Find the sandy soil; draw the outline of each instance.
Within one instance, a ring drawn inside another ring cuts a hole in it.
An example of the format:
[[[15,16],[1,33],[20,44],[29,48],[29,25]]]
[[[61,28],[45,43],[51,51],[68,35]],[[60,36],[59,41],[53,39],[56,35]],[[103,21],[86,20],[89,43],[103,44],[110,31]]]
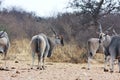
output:
[[[97,63],[92,65],[92,66],[91,70],[87,70],[86,65],[87,64],[80,64],[64,63],[57,63],[47,62],[46,65],[46,69],[44,70],[39,70],[35,68],[37,67],[35,64],[34,69],[31,70],[30,67],[30,61],[20,61],[17,63],[14,62],[16,61],[7,61],[8,71],[2,70],[0,70],[0,80],[120,80],[120,73],[118,73],[118,67],[119,66],[115,65],[115,69],[114,73],[106,72],[103,71],[103,64],[99,64]],[[4,62],[2,62],[1,65],[4,65]]]

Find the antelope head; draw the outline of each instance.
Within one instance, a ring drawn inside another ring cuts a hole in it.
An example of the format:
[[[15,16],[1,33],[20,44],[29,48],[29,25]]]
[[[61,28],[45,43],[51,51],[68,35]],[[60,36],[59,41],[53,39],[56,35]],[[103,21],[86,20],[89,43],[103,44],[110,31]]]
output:
[[[101,43],[102,40],[103,42],[108,34],[109,30],[111,30],[113,26],[109,27],[108,29],[103,32],[101,24],[99,22],[99,42]]]
[[[61,35],[57,34],[55,30],[51,27],[50,27],[55,36],[55,43],[58,44],[62,44],[60,45],[64,46],[64,41],[63,38],[64,40],[63,35]]]

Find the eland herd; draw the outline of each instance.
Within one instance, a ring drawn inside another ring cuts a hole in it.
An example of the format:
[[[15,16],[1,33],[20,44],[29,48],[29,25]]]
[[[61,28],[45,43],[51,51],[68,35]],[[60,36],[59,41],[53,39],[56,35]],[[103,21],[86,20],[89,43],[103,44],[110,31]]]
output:
[[[100,46],[102,46],[104,55],[105,57],[104,56],[105,62],[104,71],[108,71],[108,69],[106,69],[107,65],[107,62],[110,61],[110,72],[113,72],[114,70],[114,63],[115,59],[118,59],[119,71],[120,74],[120,36],[116,33],[114,29],[113,30],[114,35],[110,36],[109,34],[108,36],[108,32],[111,28],[111,27],[105,31],[103,32],[100,22],[99,24],[99,37],[97,38],[93,38],[89,39],[87,43],[88,49],[88,71],[90,68],[90,61],[92,58],[96,53]]]
[[[114,60],[117,59],[118,59],[119,73],[120,71],[120,36],[116,33],[114,29],[113,30],[114,35],[110,36],[108,33],[108,32],[111,28],[111,27],[108,29],[104,31],[103,32],[102,27],[100,23],[98,23],[99,25],[99,33],[98,31],[99,37],[97,38],[90,38],[87,42],[87,56],[88,66],[88,70],[90,70],[91,66],[90,61],[91,63],[91,60],[94,56],[100,47],[102,47],[103,52],[105,57],[104,56],[105,61],[104,66],[104,71],[108,71],[109,70],[105,67],[107,67],[107,63],[110,62],[110,72],[113,72],[114,70]],[[53,50],[55,45],[60,44],[63,46],[64,46],[64,40],[63,35],[61,35],[57,34],[55,30],[51,27],[50,28],[51,30],[54,34],[53,38],[49,37],[42,33],[38,34],[33,36],[30,42],[30,45],[32,53],[32,64],[31,69],[32,69],[34,65],[35,55],[37,55],[38,59],[38,65],[37,69],[41,69],[39,70],[45,69],[45,61],[46,57],[51,57],[52,53],[52,49]],[[4,31],[0,31],[0,53],[4,55],[4,59],[5,59],[10,46],[10,42],[8,36],[8,34]]]

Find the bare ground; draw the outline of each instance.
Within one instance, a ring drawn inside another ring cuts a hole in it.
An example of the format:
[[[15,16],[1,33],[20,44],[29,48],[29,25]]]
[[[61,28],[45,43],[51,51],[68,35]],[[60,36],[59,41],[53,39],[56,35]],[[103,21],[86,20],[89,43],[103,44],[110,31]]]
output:
[[[87,70],[86,65],[87,64],[80,64],[64,63],[57,63],[47,62],[46,65],[46,69],[44,70],[40,70],[36,69],[36,62],[34,68],[35,69],[30,69],[30,66],[31,62],[29,61],[17,61],[19,62],[13,61],[7,61],[8,71],[4,70],[0,70],[0,80],[120,80],[120,73],[118,73],[118,67],[119,66],[115,65],[115,69],[114,73],[106,72],[103,71],[103,64],[97,64],[99,63],[93,64],[92,63],[92,67],[91,70]],[[4,66],[4,62],[0,62],[1,66]]]

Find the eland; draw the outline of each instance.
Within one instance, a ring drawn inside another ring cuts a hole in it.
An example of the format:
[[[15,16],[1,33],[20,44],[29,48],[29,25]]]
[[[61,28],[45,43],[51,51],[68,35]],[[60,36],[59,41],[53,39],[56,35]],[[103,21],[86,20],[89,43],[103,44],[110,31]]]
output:
[[[91,38],[87,41],[87,45],[88,55],[88,71],[90,68],[90,62],[91,60],[99,49],[101,45],[102,48],[101,42],[100,44],[99,38]]]
[[[55,35],[53,39],[49,38],[49,37],[42,33],[41,33],[37,35],[33,36],[30,43],[32,52],[32,65],[31,69],[32,69],[34,64],[35,54],[37,54],[38,58],[38,65],[37,69],[41,69],[39,70],[45,69],[45,58],[47,57],[51,57],[52,51],[53,49],[56,44],[62,44],[60,45],[64,46],[63,37],[62,35],[58,35],[53,29],[52,27],[51,29],[54,33]]]
[[[91,38],[87,41],[88,55],[88,71],[90,68],[90,61],[99,49],[100,48],[102,48],[102,51],[100,52],[103,52],[105,56],[105,62],[104,71],[106,71],[106,65],[109,59],[109,57],[107,55],[107,49],[106,49],[109,44],[110,44],[111,40],[111,36],[108,35],[108,31],[111,30],[112,27],[110,27],[106,30],[103,32],[102,29],[100,22],[99,25],[99,38]]]
[[[4,31],[0,31],[0,52],[3,56],[4,54],[4,60],[6,60],[6,57],[8,50],[10,46],[10,42],[8,36],[8,34]],[[6,65],[6,61],[5,62],[5,67]]]
[[[119,72],[120,74],[120,36],[116,35],[118,36],[113,36],[107,50],[108,50],[108,54],[110,57],[110,72],[113,72],[114,70],[114,63],[115,59],[118,59]]]
[[[119,34],[116,33],[115,30],[113,30],[114,34],[115,35],[111,36],[110,41],[106,47],[104,44],[105,52],[106,57],[110,56],[110,72],[113,72],[114,70],[114,63],[115,59],[118,59],[119,72],[120,74],[120,38]],[[104,38],[106,37],[103,37],[99,39],[102,41],[103,45],[105,40]],[[108,70],[106,68],[103,70]]]

